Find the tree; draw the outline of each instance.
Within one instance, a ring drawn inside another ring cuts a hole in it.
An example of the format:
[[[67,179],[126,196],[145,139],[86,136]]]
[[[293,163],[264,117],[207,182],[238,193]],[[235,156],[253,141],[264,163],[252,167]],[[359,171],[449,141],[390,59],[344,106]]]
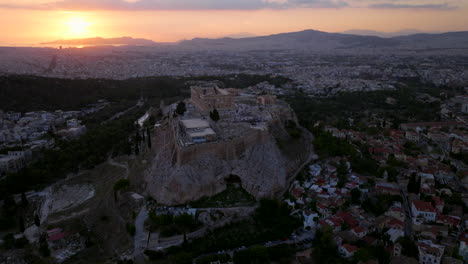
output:
[[[180,115],[180,116],[184,114],[186,111],[186,106],[184,102],[182,101],[181,101],[177,104],[176,111],[175,109],[176,114]]]
[[[116,182],[115,183],[113,187],[114,192],[119,192],[117,191],[123,190],[129,187],[130,185],[130,181],[127,179],[121,179]]]
[[[369,260],[371,256],[368,250],[364,248],[360,248],[355,252],[354,256],[353,256],[356,263],[363,262],[365,262]]]
[[[186,241],[186,234],[188,230],[189,230],[196,225],[195,220],[192,216],[186,213],[185,213],[178,216],[174,217],[174,223],[176,224],[182,229],[184,237],[184,241]]]
[[[341,231],[344,231],[349,230],[349,226],[346,222],[342,222],[344,223],[341,225]]]
[[[14,237],[15,236],[11,233],[6,234],[3,238],[3,242],[4,240],[3,246],[5,249],[9,249],[13,248],[15,240]]]
[[[333,231],[329,228],[322,228],[317,230],[313,243],[314,247],[314,258],[317,263],[341,263],[342,261],[338,252],[337,246],[333,240]]]
[[[147,133],[147,141],[148,147],[150,150],[152,146],[151,137],[149,126],[146,131]]]
[[[268,248],[258,245],[252,247],[248,250],[251,258],[252,263],[268,263],[269,261]]]
[[[25,230],[25,225],[23,216],[21,216],[19,217],[19,221],[18,225],[19,223],[19,228],[20,232],[24,232]]]
[[[218,109],[214,109],[211,113],[210,111],[210,118],[214,121],[216,122],[219,121],[220,118],[219,113],[217,110]]]
[[[50,255],[50,251],[47,241],[44,241],[40,243],[39,251],[43,257],[49,257]]]
[[[345,160],[340,160],[339,165],[337,167],[337,173],[339,177],[345,177],[348,172],[348,167]]]
[[[416,173],[412,173],[409,181],[407,187],[408,192],[411,193],[419,193],[419,189],[417,185],[418,183],[418,181],[416,179]],[[420,182],[419,183],[420,185]]]
[[[139,144],[137,141],[135,144],[135,155],[139,155],[140,151],[139,148]]]
[[[39,216],[36,214],[34,218],[34,222],[37,227],[40,227],[40,223],[41,224]]]
[[[127,232],[132,236],[134,236],[136,232],[136,228],[134,224],[130,223],[127,223],[126,226]]]
[[[21,194],[21,206],[22,208],[26,208],[27,207],[29,202],[28,201],[26,196],[24,192]]]
[[[358,188],[355,188],[351,190],[351,202],[354,204],[360,204],[361,192]]]
[[[338,187],[341,188],[346,184],[347,180],[348,167],[346,161],[344,160],[340,160],[339,164],[337,167],[337,172],[339,181],[338,183]]]
[[[421,177],[418,177],[418,179],[416,183],[415,189],[415,193],[419,194],[420,193],[421,181]]]

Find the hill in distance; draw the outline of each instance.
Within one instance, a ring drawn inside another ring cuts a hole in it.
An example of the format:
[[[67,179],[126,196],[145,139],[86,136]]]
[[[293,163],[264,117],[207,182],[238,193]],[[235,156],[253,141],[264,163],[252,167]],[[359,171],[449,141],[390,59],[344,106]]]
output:
[[[106,38],[96,37],[94,38],[75,39],[65,40],[59,40],[48,42],[40,43],[43,45],[100,45],[133,45],[150,46],[158,44],[151,40],[140,38],[125,37],[115,38]]]
[[[218,50],[237,51],[260,50],[305,50],[332,51],[338,49],[399,49],[403,50],[446,49],[468,49],[468,31],[452,32],[434,34],[422,33],[407,35],[401,35],[393,37],[383,37],[367,35],[362,35],[338,33],[331,33],[313,30],[305,30],[303,31],[277,34],[266,36],[260,36],[236,38],[236,36],[213,39],[205,38],[195,38],[191,40],[186,40],[175,43],[158,43],[151,40],[130,37],[114,38],[95,38],[64,40],[43,43],[41,44],[66,45],[84,45],[88,46],[109,45],[144,46],[149,46],[168,47],[185,50]]]
[[[361,29],[353,29],[342,32],[344,34],[348,34],[366,36],[375,36],[384,38],[388,38],[401,36],[405,36],[423,33],[428,33],[419,30],[413,29],[406,29],[394,32],[382,32],[373,30]]]
[[[306,30],[298,32],[284,33],[265,36],[241,38],[242,39],[224,38],[217,39],[197,38],[180,42],[179,46],[183,48],[207,50],[215,49],[222,50],[277,50],[282,49],[286,50],[303,49],[323,50],[346,49],[351,49],[355,48],[362,49],[376,48],[399,49],[468,49],[468,31],[443,33],[439,34],[429,34],[421,33],[404,36],[390,37],[386,38],[375,36],[367,36],[351,34],[335,33],[331,33],[313,30]]]

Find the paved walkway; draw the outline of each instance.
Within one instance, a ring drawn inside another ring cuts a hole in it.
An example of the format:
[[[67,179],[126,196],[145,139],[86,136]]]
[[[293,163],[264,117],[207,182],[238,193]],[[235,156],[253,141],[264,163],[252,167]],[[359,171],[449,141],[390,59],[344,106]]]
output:
[[[136,230],[134,238],[134,259],[136,263],[145,263],[144,255],[144,251],[147,245],[148,235],[144,227],[145,220],[146,220],[148,216],[148,212],[146,208],[146,206],[143,206],[136,218],[135,221],[135,226]]]

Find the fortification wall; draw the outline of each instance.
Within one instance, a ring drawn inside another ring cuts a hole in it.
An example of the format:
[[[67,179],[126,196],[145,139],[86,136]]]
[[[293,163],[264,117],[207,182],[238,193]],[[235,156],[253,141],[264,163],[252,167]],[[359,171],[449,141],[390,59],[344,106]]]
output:
[[[177,165],[183,165],[206,154],[212,154],[223,160],[229,161],[232,160],[239,159],[248,147],[257,144],[265,143],[270,140],[270,135],[268,130],[251,129],[252,131],[229,141],[223,141],[211,142],[183,147],[178,144],[176,148],[177,154]]]

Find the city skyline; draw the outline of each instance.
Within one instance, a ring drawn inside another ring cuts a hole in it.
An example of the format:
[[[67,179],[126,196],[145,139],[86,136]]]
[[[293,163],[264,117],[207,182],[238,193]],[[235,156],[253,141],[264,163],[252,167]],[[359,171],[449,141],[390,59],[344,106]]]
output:
[[[184,0],[173,1],[155,0],[108,0],[98,1],[80,0],[76,1],[28,0],[14,1],[0,0],[0,23],[5,26],[0,37],[0,45],[15,44],[35,44],[50,40],[96,37],[114,37],[129,36],[149,39],[159,42],[171,42],[198,37],[215,38],[227,36],[258,36],[311,29],[329,32],[341,32],[358,29],[373,30],[383,32],[393,32],[409,29],[425,32],[467,31],[466,18],[468,14],[468,4],[460,0],[437,1],[413,0],[388,1],[352,0],[248,0],[236,1],[226,0],[222,1],[204,0],[200,1]]]

